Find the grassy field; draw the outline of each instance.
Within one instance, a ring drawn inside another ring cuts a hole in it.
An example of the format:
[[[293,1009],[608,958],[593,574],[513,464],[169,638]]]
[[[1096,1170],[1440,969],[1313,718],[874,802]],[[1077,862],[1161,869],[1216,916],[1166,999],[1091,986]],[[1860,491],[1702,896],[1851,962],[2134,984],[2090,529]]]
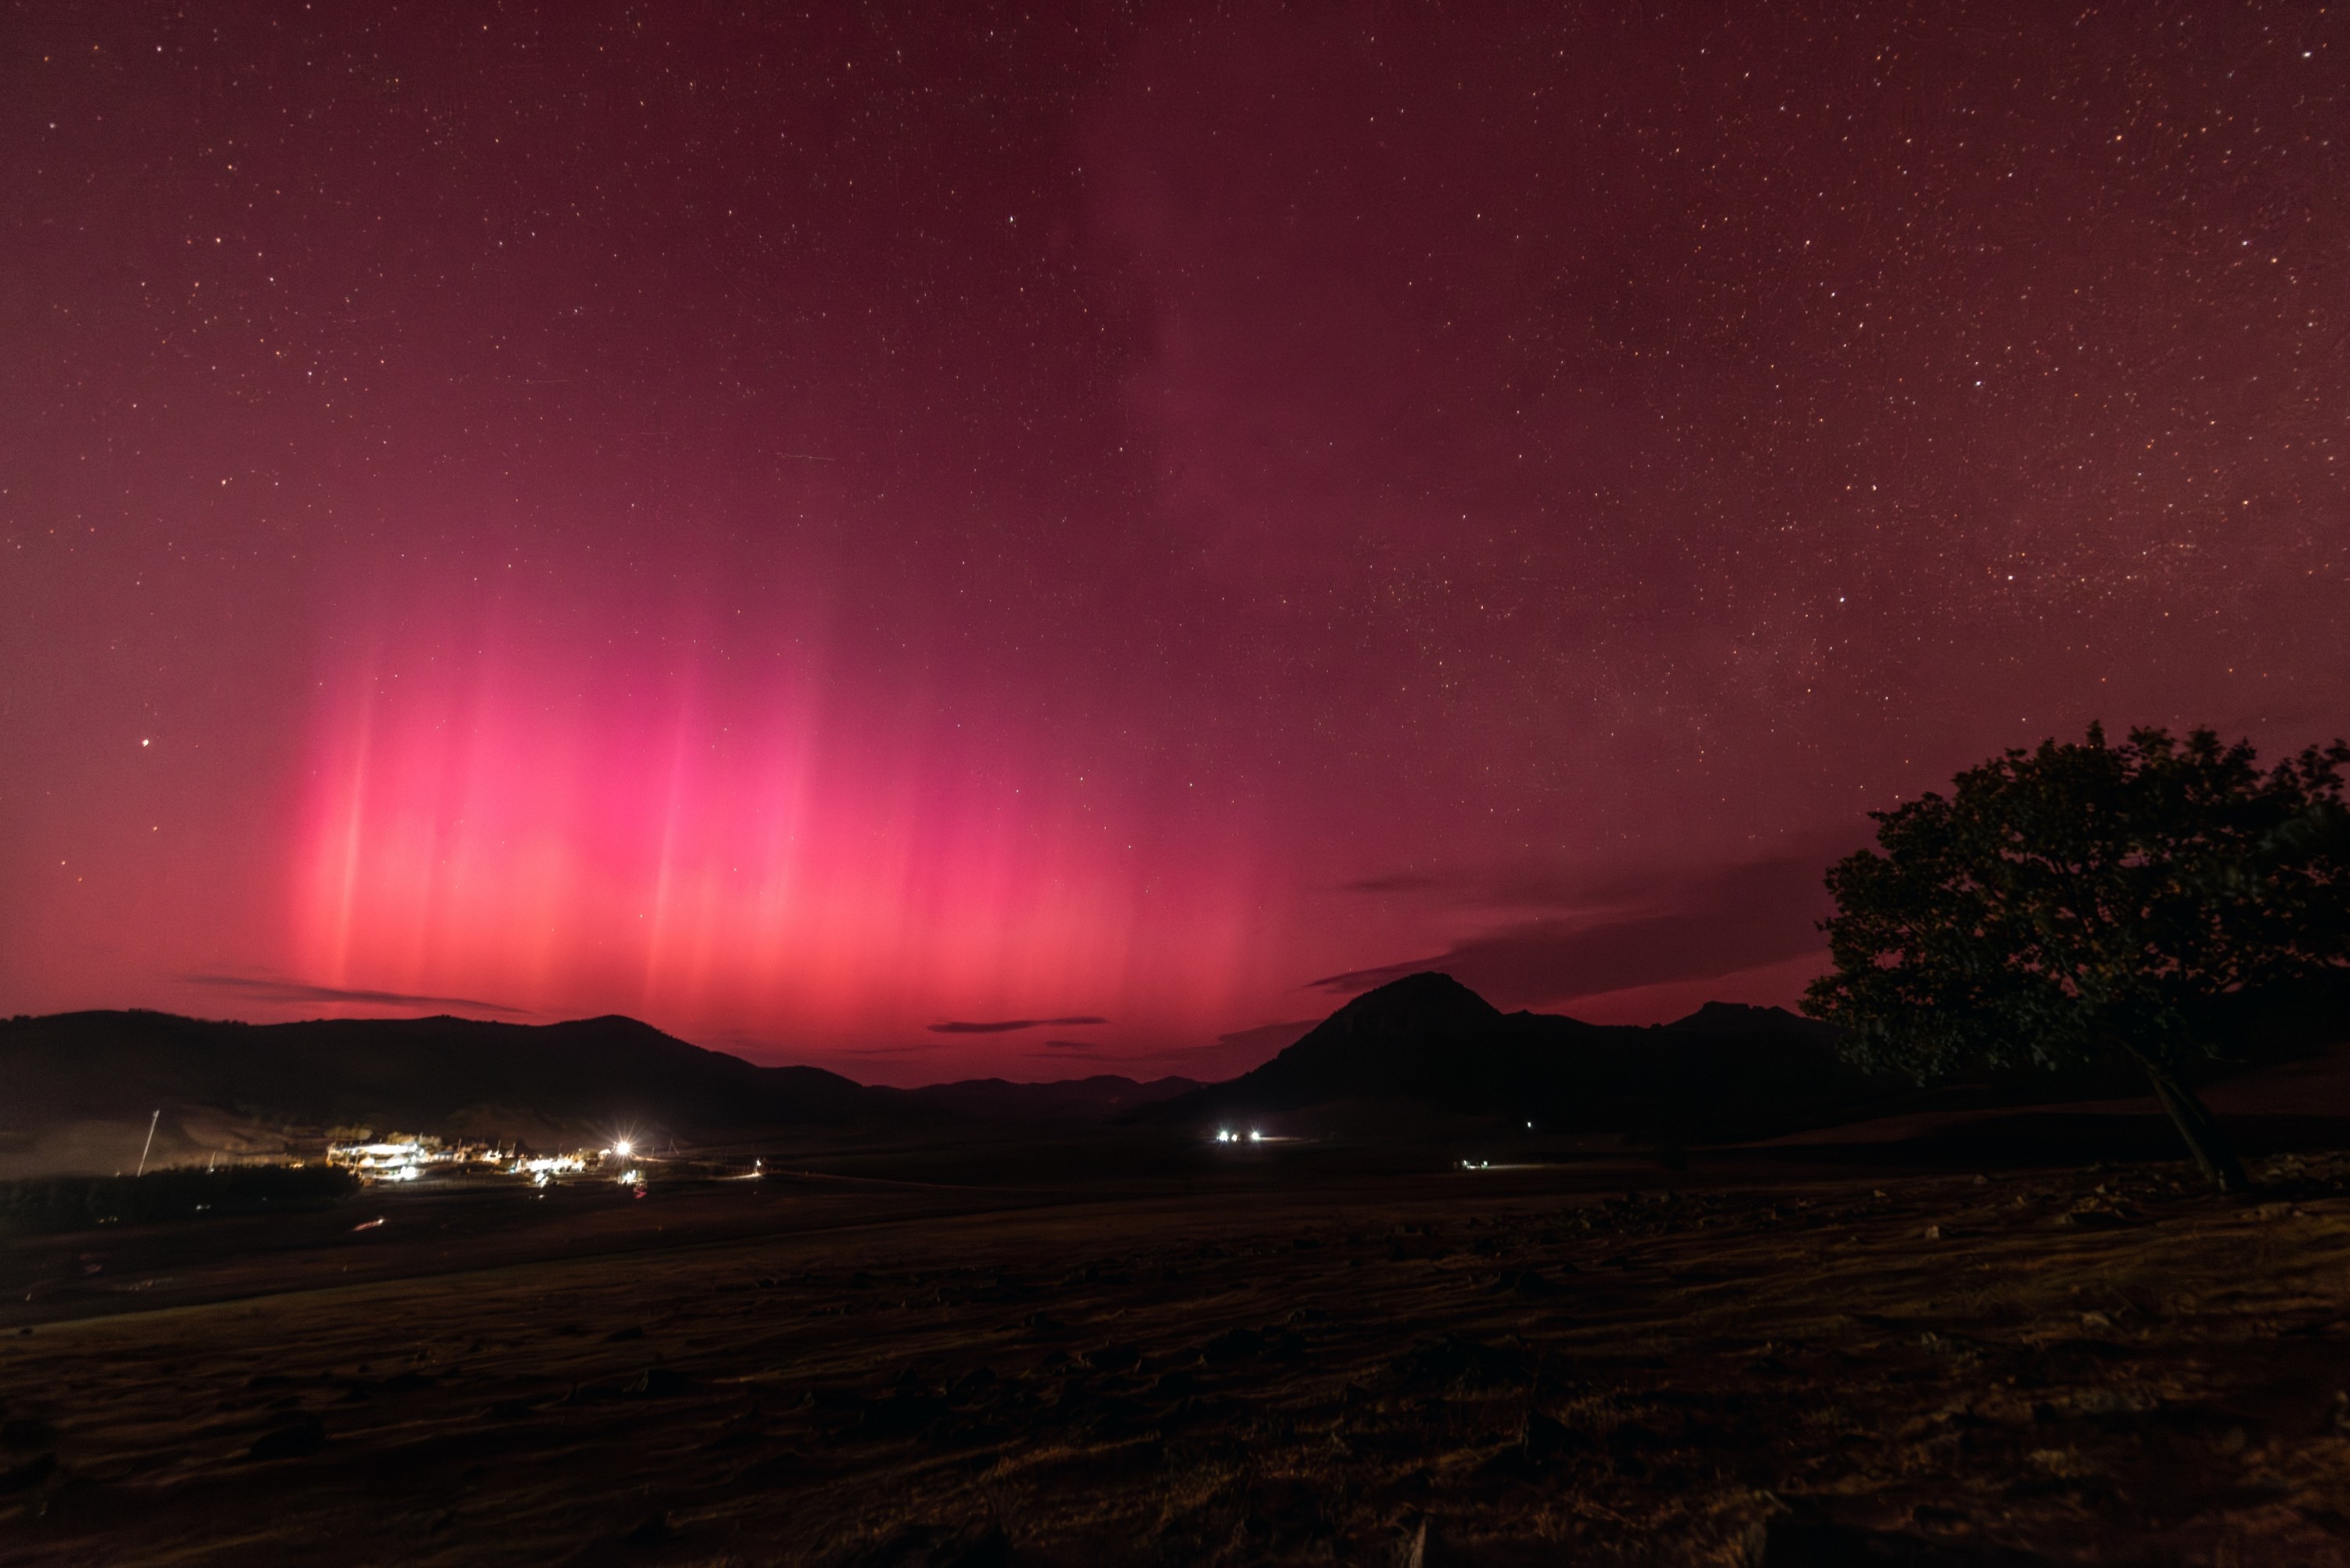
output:
[[[1931,1178],[1706,1169],[1679,1177],[1580,1168],[1317,1180],[1295,1169],[1184,1191],[1170,1183],[993,1190],[794,1180],[539,1205],[512,1191],[390,1201],[368,1210],[12,1252],[11,1317],[0,1320],[0,1556],[12,1563],[2331,1563],[2350,1561],[2350,1161],[2327,1156],[2271,1163],[2253,1202],[2202,1197],[2178,1166]],[[116,1293],[34,1290],[86,1258]]]

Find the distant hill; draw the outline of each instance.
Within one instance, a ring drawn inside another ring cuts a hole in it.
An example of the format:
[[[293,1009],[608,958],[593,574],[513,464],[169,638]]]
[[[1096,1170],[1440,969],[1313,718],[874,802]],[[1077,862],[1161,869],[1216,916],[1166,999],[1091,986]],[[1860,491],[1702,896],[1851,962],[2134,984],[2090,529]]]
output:
[[[131,1169],[144,1147],[151,1112],[162,1110],[151,1164],[279,1147],[287,1129],[344,1126],[525,1140],[539,1147],[633,1135],[645,1144],[712,1142],[795,1130],[827,1140],[908,1134],[956,1137],[983,1127],[1070,1130],[1111,1123],[1193,1128],[1241,1116],[1317,1116],[1326,1124],[1423,1131],[1441,1118],[1525,1117],[1545,1133],[1611,1133],[1664,1144],[1752,1140],[1870,1117],[2139,1096],[2145,1084],[2128,1069],[1988,1075],[1931,1089],[1859,1074],[1840,1060],[1831,1029],[1782,1010],[1716,1002],[1669,1025],[1605,1026],[1524,1012],[1503,1013],[1446,974],[1417,973],[1355,998],[1263,1065],[1221,1085],[1103,1075],[1039,1085],[983,1078],[908,1090],[868,1086],[816,1067],[764,1067],[617,1015],[537,1026],[440,1017],[242,1024],[140,1012],[93,1012],[0,1022],[0,1177]],[[2236,1042],[2236,1061],[2195,1075],[2201,1081],[2303,1056],[2350,1036],[2350,976],[2282,993],[2230,999],[2211,1015],[2213,1035]]]
[[[702,1139],[743,1130],[939,1121],[940,1112],[812,1066],[766,1067],[686,1044],[638,1021],[614,1016],[536,1026],[444,1017],[317,1021],[265,1025],[209,1022],[146,1012],[93,1012],[0,1022],[0,1157],[80,1127],[101,1153],[30,1160],[29,1164],[108,1169],[121,1162],[120,1125],[144,1127],[153,1108],[166,1112],[158,1159],[234,1144],[245,1128],[339,1126],[524,1138],[538,1145],[633,1132],[642,1139]]]
[[[1594,1025],[1564,1016],[1503,1012],[1447,974],[1424,971],[1357,996],[1272,1061],[1240,1077],[1145,1109],[1149,1120],[1200,1119],[1249,1113],[1282,1113],[1344,1101],[1407,1100],[1439,1112],[1523,1116],[1549,1128],[1648,1132],[1662,1136],[1722,1136],[1733,1127],[1794,1126],[1884,1098],[1902,1085],[1864,1076],[1839,1060],[1832,1030],[1779,1009],[1714,1003],[1672,1024],[1647,1027]]]
[[[256,1026],[129,1010],[0,1021],[0,1178],[65,1171],[103,1173],[132,1167],[145,1144],[150,1112],[162,1110],[150,1162],[158,1165],[280,1147],[286,1129],[346,1127],[522,1140],[540,1148],[631,1136],[647,1144],[700,1143],[791,1130],[833,1134],[934,1133],[973,1126],[1081,1127],[1200,1086],[1184,1077],[1144,1083],[1112,1075],[1034,1085],[986,1078],[908,1090],[868,1085],[813,1066],[770,1067],[692,1045],[626,1016],[527,1025],[447,1017],[316,1021]]]
[[[1248,1116],[1279,1116],[1344,1105],[1389,1107],[1409,1106],[1422,1113],[1528,1118],[1547,1132],[1610,1132],[1672,1143],[1734,1141],[1897,1114],[2137,1096],[2145,1080],[2125,1064],[2069,1073],[1985,1073],[1927,1089],[1904,1079],[1863,1075],[1840,1059],[1833,1028],[1778,1008],[1710,1002],[1694,1014],[1661,1026],[1609,1026],[1526,1012],[1503,1013],[1448,975],[1423,971],[1358,995],[1277,1056],[1249,1074],[1131,1112],[1132,1120],[1198,1126]],[[2330,984],[2263,998],[2232,998],[2211,1012],[2210,1033],[2234,1043],[2234,1063],[2214,1063],[2195,1076],[2205,1081],[2309,1054],[2346,1035],[2344,987]]]

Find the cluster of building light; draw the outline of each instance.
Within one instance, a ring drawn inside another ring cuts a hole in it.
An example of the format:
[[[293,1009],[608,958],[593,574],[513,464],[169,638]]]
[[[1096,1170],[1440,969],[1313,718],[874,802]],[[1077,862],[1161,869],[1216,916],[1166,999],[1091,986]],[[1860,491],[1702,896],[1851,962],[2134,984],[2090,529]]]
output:
[[[606,1150],[582,1149],[533,1157],[488,1144],[448,1143],[431,1136],[392,1134],[375,1141],[328,1144],[327,1163],[350,1170],[364,1182],[414,1182],[426,1175],[466,1170],[521,1178],[542,1189],[559,1178],[598,1171],[610,1160],[627,1161],[633,1149],[629,1140],[620,1140]],[[623,1180],[632,1184],[641,1181],[641,1173],[632,1169]]]
[[[557,1177],[583,1173],[588,1169],[591,1155],[583,1151],[540,1157],[517,1158],[509,1168],[508,1174],[528,1178],[535,1186],[544,1188]]]
[[[1216,1135],[1216,1141],[1228,1144],[1238,1142],[1260,1143],[1265,1141],[1265,1137],[1261,1130],[1252,1129],[1244,1134],[1237,1133],[1231,1129],[1220,1129]]]
[[[427,1137],[402,1137],[396,1133],[379,1142],[329,1144],[327,1154],[328,1164],[350,1169],[364,1181],[406,1182],[419,1179],[427,1167],[471,1163],[482,1157],[483,1152],[463,1146],[445,1146],[439,1139]]]
[[[640,1151],[632,1138],[618,1137],[608,1147],[536,1155],[487,1144],[446,1143],[431,1136],[393,1133],[374,1141],[364,1132],[351,1141],[328,1143],[328,1163],[352,1172],[366,1183],[413,1182],[428,1175],[458,1175],[516,1178],[540,1189],[571,1177],[610,1179],[643,1197],[650,1177],[671,1158]],[[764,1179],[764,1158],[754,1158],[748,1169],[719,1174],[703,1162],[691,1162],[687,1168],[697,1179],[761,1180]]]

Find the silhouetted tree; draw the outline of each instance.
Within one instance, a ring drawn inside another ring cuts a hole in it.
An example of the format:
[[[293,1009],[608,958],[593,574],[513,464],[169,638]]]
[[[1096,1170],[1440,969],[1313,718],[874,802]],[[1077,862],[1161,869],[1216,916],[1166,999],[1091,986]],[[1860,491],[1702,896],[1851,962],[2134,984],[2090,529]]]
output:
[[[2350,825],[2342,789],[2350,747],[2309,748],[2263,774],[2249,743],[2223,746],[2212,731],[2197,729],[2179,742],[2161,729],[2138,729],[2116,747],[2093,724],[2085,742],[2012,751],[1956,776],[1951,798],[1935,794],[1877,814],[1878,849],[1856,852],[1826,873],[1838,912],[1825,924],[1835,969],[1808,988],[1804,1009],[1845,1029],[1846,1054],[1864,1068],[1935,1076],[1970,1064],[2064,1067],[2115,1054],[2138,1064],[2205,1174],[2224,1191],[2246,1181],[2234,1151],[2180,1074],[2196,1055],[2215,1054],[2197,1022],[2220,995],[2350,967]]]

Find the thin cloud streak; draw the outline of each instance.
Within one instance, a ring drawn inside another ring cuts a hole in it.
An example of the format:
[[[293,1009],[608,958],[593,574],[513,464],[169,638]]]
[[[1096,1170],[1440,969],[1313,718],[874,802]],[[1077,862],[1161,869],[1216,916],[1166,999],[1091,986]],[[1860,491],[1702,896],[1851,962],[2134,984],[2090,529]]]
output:
[[[955,1034],[990,1034],[1045,1027],[1070,1027],[1107,1023],[1109,1020],[1100,1016],[1078,1015],[1050,1018],[980,1022],[951,1021],[928,1025],[931,1033]]]
[[[1337,973],[1310,982],[1307,988],[1348,996],[1422,971],[1440,970],[1503,1006],[1535,1006],[1670,981],[1706,980],[1804,955],[1821,945],[1814,920],[1828,909],[1818,859],[1790,856],[1748,865],[1680,888],[1648,905],[1608,917],[1550,915],[1522,920],[1461,941],[1429,957]]]
[[[182,983],[237,992],[251,1000],[286,1002],[317,1002],[384,1005],[457,1007],[515,1016],[531,1016],[534,1011],[473,998],[323,986],[296,981],[211,974],[182,975]]]

